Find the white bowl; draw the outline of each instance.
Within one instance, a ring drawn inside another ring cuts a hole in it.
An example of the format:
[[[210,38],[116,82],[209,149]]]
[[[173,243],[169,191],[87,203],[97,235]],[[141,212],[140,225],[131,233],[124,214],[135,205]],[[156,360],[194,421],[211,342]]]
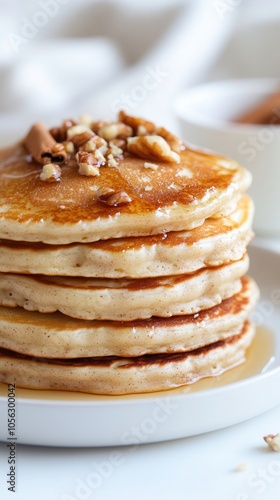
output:
[[[275,90],[280,88],[280,81],[275,79],[243,79],[239,80],[229,80],[207,83],[189,90],[180,95],[176,100],[174,106],[182,134],[186,141],[195,144],[196,146],[212,150],[235,159],[249,170],[253,176],[253,183],[249,191],[255,202],[256,210],[254,222],[254,228],[257,234],[265,236],[280,236],[280,126],[266,125],[248,125],[233,123],[234,118],[264,99]]]

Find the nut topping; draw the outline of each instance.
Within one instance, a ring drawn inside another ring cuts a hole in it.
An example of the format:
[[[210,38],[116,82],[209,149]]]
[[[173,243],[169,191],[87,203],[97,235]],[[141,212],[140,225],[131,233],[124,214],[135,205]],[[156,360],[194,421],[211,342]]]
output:
[[[128,138],[127,143],[127,147],[128,151],[140,157],[146,159],[180,163],[180,156],[176,152],[172,151],[168,143],[161,136],[157,135],[151,135],[149,136],[144,136]]]
[[[51,163],[49,163],[44,165],[39,177],[40,177],[40,180],[47,182],[55,182],[60,181],[61,177],[61,169],[58,165]]]
[[[73,136],[72,136],[71,140],[76,148],[79,148],[84,145],[84,144],[89,142],[94,135],[94,133],[90,130],[89,130]]]
[[[135,136],[137,133],[138,129],[140,126],[145,127],[146,133],[147,134],[151,134],[155,133],[155,127],[154,123],[151,122],[141,118],[132,116],[126,114],[125,111],[121,110],[118,115],[119,120],[132,128]]]
[[[156,134],[164,138],[174,152],[180,153],[185,147],[183,143],[178,137],[171,133],[163,127],[158,127],[156,130]]]
[[[266,436],[263,438],[268,445],[273,451],[280,452],[280,433],[279,433],[275,435],[270,434]]]
[[[77,161],[79,174],[87,176],[96,176],[100,174],[99,168],[104,166],[117,168],[127,153],[146,160],[142,166],[146,169],[157,170],[160,166],[160,162],[180,163],[180,152],[186,147],[178,138],[163,127],[158,127],[153,123],[147,120],[129,115],[123,110],[118,113],[118,121],[114,122],[104,121],[93,121],[91,117],[87,115],[82,116],[78,122],[71,119],[64,120],[61,126],[47,130],[44,124],[36,124],[32,126],[23,143],[31,154],[33,159],[45,166],[40,176],[41,180],[61,180],[61,171],[57,164],[67,163],[69,159],[71,160],[69,165],[72,169],[74,154]],[[110,207],[131,202],[130,197],[123,191],[115,191],[108,196],[103,194],[99,201],[106,202]],[[180,176],[181,171],[176,175]]]
[[[97,196],[98,200],[102,202],[107,204],[109,206],[118,206],[127,204],[131,202],[132,201],[131,199],[125,191],[121,190],[115,191],[112,189],[108,187],[102,187],[97,190]]]
[[[98,160],[94,157],[92,153],[82,152],[84,151],[79,151],[76,155],[77,163],[78,161],[79,168],[78,172],[82,175],[89,176],[98,176],[99,174],[99,167]]]
[[[74,145],[72,141],[64,141],[62,144],[64,145],[65,151],[69,154],[73,154],[75,151]]]
[[[112,148],[115,146],[117,148],[121,150],[122,150],[122,154],[126,149],[126,141],[122,139],[113,139],[109,141],[109,147]]]
[[[126,125],[123,123],[114,123],[107,125],[99,129],[98,134],[100,136],[106,140],[107,141],[109,141],[117,138],[121,139],[125,139],[133,135],[133,131],[131,127]]]
[[[112,153],[111,153],[107,155],[107,163],[109,167],[117,167],[118,164],[114,157]]]

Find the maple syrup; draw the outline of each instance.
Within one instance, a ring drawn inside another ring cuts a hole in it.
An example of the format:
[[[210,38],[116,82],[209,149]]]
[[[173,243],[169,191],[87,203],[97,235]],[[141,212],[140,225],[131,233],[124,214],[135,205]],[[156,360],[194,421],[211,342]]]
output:
[[[16,398],[40,400],[61,401],[79,401],[83,402],[88,401],[107,401],[129,399],[137,399],[162,396],[167,397],[173,395],[184,394],[188,394],[205,390],[213,389],[236,382],[241,381],[247,378],[266,372],[274,361],[274,335],[267,327],[257,327],[255,336],[252,344],[247,351],[245,362],[225,372],[218,376],[204,378],[192,384],[186,385],[172,390],[143,394],[116,396],[106,396],[64,391],[36,390],[16,388]],[[7,396],[7,384],[0,384],[0,396]]]

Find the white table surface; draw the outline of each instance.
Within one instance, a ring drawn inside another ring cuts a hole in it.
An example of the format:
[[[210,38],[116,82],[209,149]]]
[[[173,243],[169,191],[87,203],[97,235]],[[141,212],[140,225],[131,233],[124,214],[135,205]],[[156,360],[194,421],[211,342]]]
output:
[[[269,412],[243,423],[218,431],[179,440],[136,447],[95,448],[48,448],[17,445],[17,490],[14,495],[7,491],[6,475],[7,467],[7,448],[5,444],[0,444],[0,499],[5,500],[15,497],[24,500],[36,499],[41,500],[109,500],[114,499],[131,500],[158,500],[253,500],[257,499],[280,500],[280,453],[273,452],[265,444],[262,439],[265,434],[280,432],[280,405]],[[258,244],[280,251],[280,240],[267,240],[257,239]],[[238,470],[239,464],[244,464],[244,470]],[[93,486],[86,486],[87,482]]]

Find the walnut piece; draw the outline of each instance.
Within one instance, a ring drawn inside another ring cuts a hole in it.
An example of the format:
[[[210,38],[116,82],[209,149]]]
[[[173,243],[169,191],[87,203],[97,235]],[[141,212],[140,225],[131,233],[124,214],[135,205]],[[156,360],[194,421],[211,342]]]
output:
[[[80,148],[80,150],[88,152],[93,152],[96,150],[98,150],[103,154],[107,151],[108,147],[107,141],[104,139],[94,134],[93,135],[90,140],[83,144]]]
[[[266,436],[263,438],[268,445],[273,451],[280,452],[280,433],[279,433],[275,435],[270,434]]]
[[[122,154],[126,149],[126,141],[123,139],[113,139],[109,141],[109,147],[111,148],[115,147],[122,151]]]
[[[84,151],[80,151],[76,154],[76,158],[79,166],[79,171],[78,169],[79,174],[87,176],[98,176],[99,174],[99,166],[100,166],[97,159],[96,159],[92,153],[82,152]]]
[[[170,145],[161,136],[155,135],[149,135],[147,136],[141,136],[129,138],[127,140],[127,147],[128,151],[139,157],[144,158],[150,160],[154,160],[180,163],[180,158],[179,154],[171,150]]]
[[[155,132],[158,135],[164,138],[174,152],[180,153],[185,147],[182,141],[176,136],[167,130],[163,127],[158,127]]]
[[[108,141],[119,138],[120,139],[127,139],[125,138],[130,137],[133,135],[133,131],[131,127],[123,123],[117,122],[119,123],[112,123],[104,126],[99,129],[98,134],[101,137]]]
[[[60,127],[55,127],[50,129],[50,132],[51,134],[57,142],[61,142],[65,140],[67,135],[67,130],[75,125],[77,125],[77,122],[74,120],[70,119],[65,119]]]
[[[61,169],[58,164],[49,163],[44,165],[39,177],[40,177],[40,180],[47,182],[55,182],[60,181],[61,177]]]
[[[79,167],[78,171],[80,175],[89,176],[95,177],[96,176],[100,175],[99,168],[100,167],[92,165],[85,163],[79,163]]]
[[[133,129],[134,136],[135,134],[136,136],[138,131],[143,132],[145,128],[145,134],[151,134],[155,133],[155,124],[147,120],[137,117],[131,116],[126,114],[125,111],[121,110],[118,115],[119,121],[120,121],[129,126]],[[138,128],[141,127],[140,129]]]
[[[110,167],[117,167],[118,164],[112,153],[109,153],[107,156],[107,165]]]
[[[76,148],[80,148],[84,144],[86,143],[95,135],[93,131],[85,125],[79,124],[81,125],[76,125],[72,127],[67,130],[67,138],[73,142]]]
[[[121,190],[115,191],[111,188],[107,187],[102,187],[98,189],[96,194],[98,199],[99,200],[104,203],[105,203],[109,206],[118,206],[127,204],[131,202],[132,201],[125,191]]]
[[[238,472],[243,472],[247,470],[248,469],[248,465],[245,463],[241,463],[237,465],[235,470]]]
[[[75,148],[73,142],[71,141],[64,141],[63,143],[65,150],[68,154],[73,154],[75,152]]]

